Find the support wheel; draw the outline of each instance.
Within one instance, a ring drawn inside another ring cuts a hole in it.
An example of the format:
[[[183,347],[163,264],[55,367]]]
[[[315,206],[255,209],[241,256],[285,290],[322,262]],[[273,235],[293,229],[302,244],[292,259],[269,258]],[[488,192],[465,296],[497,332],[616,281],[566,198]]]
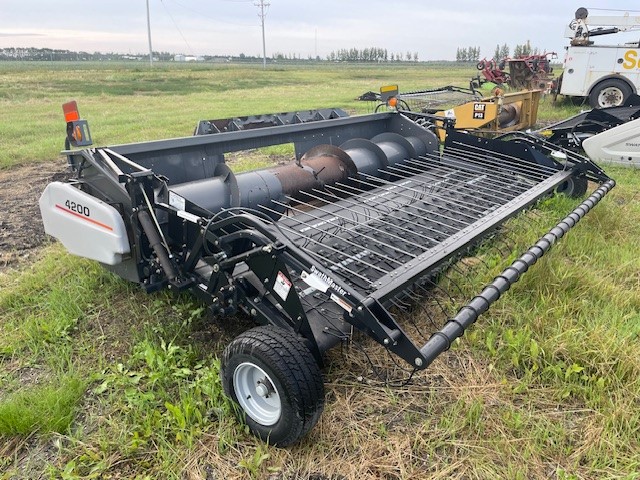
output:
[[[318,365],[302,339],[293,332],[275,326],[260,326],[247,331],[235,338],[224,351],[222,361],[222,380],[225,393],[240,406],[240,414],[254,434],[271,444],[283,447],[295,443],[316,424],[322,412],[324,404],[324,386],[321,373]]]
[[[608,79],[595,86],[589,96],[589,102],[592,108],[602,108],[618,106],[622,105],[632,93],[631,88],[624,81],[616,79]]]
[[[587,190],[588,186],[588,180],[584,177],[571,177],[557,187],[557,192],[568,196],[574,198],[578,198],[584,196]]]

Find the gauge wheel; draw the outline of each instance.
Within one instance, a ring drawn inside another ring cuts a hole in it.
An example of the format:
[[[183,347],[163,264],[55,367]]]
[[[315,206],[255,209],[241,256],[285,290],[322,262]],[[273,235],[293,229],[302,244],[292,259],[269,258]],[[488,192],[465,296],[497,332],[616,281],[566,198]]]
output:
[[[587,177],[570,177],[557,187],[557,192],[568,196],[574,198],[578,198],[584,196],[587,190],[588,186],[588,182]]]
[[[624,81],[616,79],[608,79],[597,85],[592,91],[589,96],[589,102],[592,108],[602,108],[618,106],[622,105],[632,93],[631,88]]]
[[[302,437],[317,423],[324,406],[324,386],[320,369],[315,359],[301,338],[291,331],[269,325],[257,327],[247,331],[235,338],[227,347],[223,353],[221,374],[225,392],[239,407],[238,412],[240,417],[248,426],[252,433],[270,444],[284,447],[295,443]]]

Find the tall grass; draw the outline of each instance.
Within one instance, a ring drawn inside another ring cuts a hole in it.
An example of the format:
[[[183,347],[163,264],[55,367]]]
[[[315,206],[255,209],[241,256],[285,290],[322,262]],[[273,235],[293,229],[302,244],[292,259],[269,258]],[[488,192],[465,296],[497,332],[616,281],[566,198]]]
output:
[[[24,435],[36,432],[43,434],[50,432],[66,433],[76,413],[77,405],[85,390],[86,383],[73,374],[55,378],[55,384],[29,387],[18,391],[0,401],[0,436],[15,435],[20,434]]]

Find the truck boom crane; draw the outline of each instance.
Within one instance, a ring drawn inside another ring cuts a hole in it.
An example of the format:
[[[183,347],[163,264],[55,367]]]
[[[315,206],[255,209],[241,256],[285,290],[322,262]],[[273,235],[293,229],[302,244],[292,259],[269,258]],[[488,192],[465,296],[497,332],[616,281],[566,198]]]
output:
[[[575,17],[566,28],[565,37],[571,39],[565,55],[564,70],[555,91],[564,95],[588,97],[590,105],[594,108],[601,108],[622,105],[632,93],[637,93],[640,86],[640,40],[635,42],[615,45],[595,45],[591,38],[597,36],[640,30],[640,14],[625,12],[619,15],[603,16],[590,16],[587,8],[581,7],[575,13]]]
[[[589,16],[587,8],[581,7],[576,11],[574,20],[568,25],[564,36],[571,39],[571,45],[590,45],[593,43],[589,38],[595,36],[611,34],[627,31],[631,31],[640,29],[640,15],[633,16],[628,11],[619,16]],[[599,27],[590,30],[589,27]]]

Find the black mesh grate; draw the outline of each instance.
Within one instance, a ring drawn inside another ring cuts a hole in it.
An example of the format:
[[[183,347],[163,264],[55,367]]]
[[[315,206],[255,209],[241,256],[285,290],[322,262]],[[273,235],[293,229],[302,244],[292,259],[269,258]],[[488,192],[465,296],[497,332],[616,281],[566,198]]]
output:
[[[278,222],[281,228],[295,244],[313,255],[324,267],[364,296],[370,294],[417,262],[425,263],[424,274],[429,272],[429,252],[453,237],[473,228],[474,224],[558,171],[557,168],[546,167],[508,156],[465,147],[458,149],[454,143],[442,157],[422,157],[406,160],[401,164],[390,166],[378,177],[363,174],[359,181],[349,184],[343,183],[303,194],[296,199],[289,198],[274,202],[273,208],[262,206],[266,210],[287,209],[288,215]]]

